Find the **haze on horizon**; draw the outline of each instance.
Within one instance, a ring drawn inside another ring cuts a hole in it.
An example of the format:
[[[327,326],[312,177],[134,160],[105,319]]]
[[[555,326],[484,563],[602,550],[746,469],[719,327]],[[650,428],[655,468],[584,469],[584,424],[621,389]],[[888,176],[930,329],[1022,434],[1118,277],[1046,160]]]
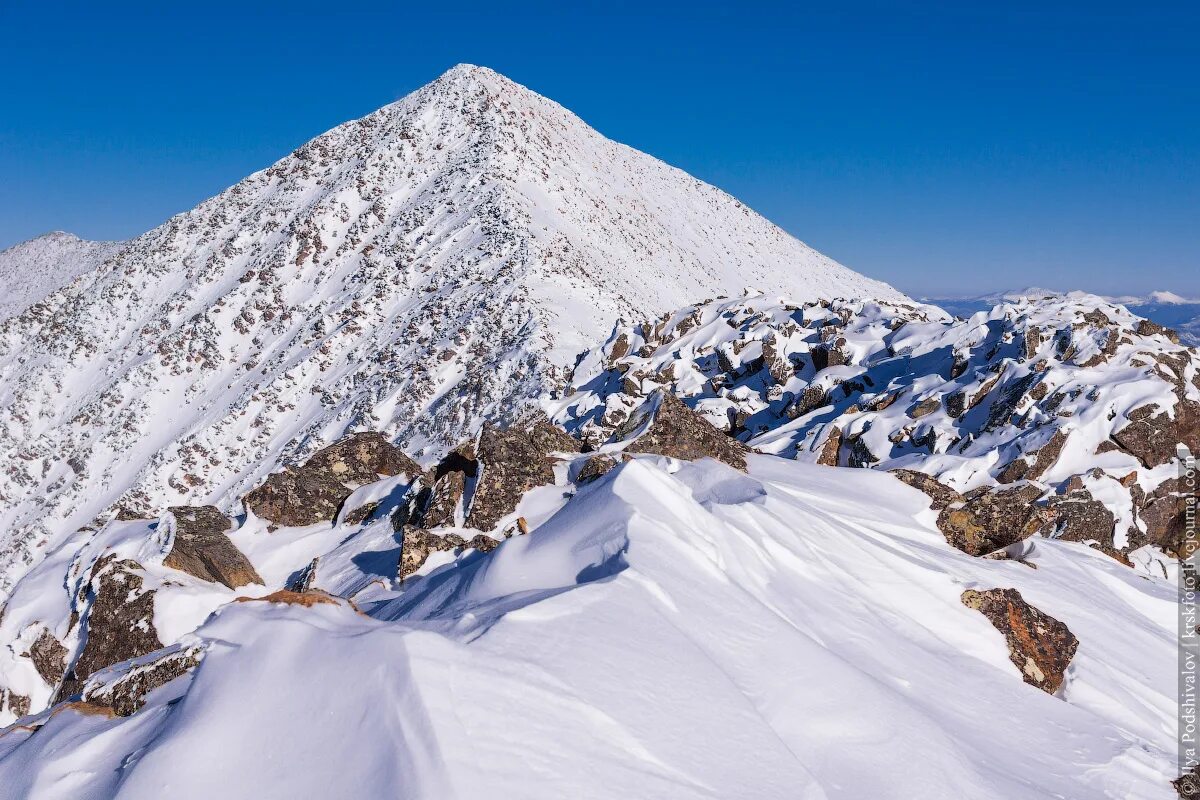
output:
[[[539,2],[514,13],[468,2],[451,8],[400,9],[353,2],[335,8],[305,3],[263,5],[253,13],[223,2],[199,12],[157,7],[122,13],[71,2],[51,13],[30,3],[0,7],[0,74],[6,100],[0,123],[0,249],[56,228],[96,240],[134,237],[269,164],[317,134],[396,99],[461,61],[486,65],[563,104],[609,137],[650,153],[730,192],[802,240],[848,266],[915,295],[977,294],[1032,285],[1119,295],[1164,290],[1200,296],[1200,157],[1196,38],[1200,13],[1179,3],[1135,12],[1115,4],[1061,4],[1049,11],[1031,5],[984,12],[951,6],[914,11],[895,4],[869,4],[848,13],[815,6],[761,5],[754,14],[726,4],[580,7],[567,10]]]

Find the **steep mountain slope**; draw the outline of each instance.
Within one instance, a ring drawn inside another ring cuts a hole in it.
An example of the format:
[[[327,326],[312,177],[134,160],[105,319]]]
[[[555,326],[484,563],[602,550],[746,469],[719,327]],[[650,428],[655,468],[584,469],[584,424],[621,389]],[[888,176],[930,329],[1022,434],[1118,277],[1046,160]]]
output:
[[[351,430],[382,430],[417,455],[435,454],[489,417],[512,416],[526,399],[558,383],[576,352],[607,334],[615,318],[655,314],[706,294],[736,291],[746,284],[799,297],[836,296],[901,297],[893,288],[857,275],[806,247],[717,189],[597,134],[568,111],[488,70],[463,65],[393,105],[321,135],[271,167],[127,244],[94,270],[0,327],[0,593],[47,542],[110,517],[117,503],[129,514],[157,515],[168,504],[214,502],[227,509],[268,471]]]
[[[1024,298],[954,321],[937,308],[904,303],[842,301],[793,304],[758,296],[688,307],[641,325],[618,328],[606,344],[588,353],[573,372],[571,390],[546,403],[555,420],[593,443],[607,442],[660,387],[681,397],[714,424],[761,451],[836,466],[917,470],[938,479],[951,491],[966,493],[985,487],[1013,486],[1046,504],[1046,533],[1092,542],[1121,559],[1149,544],[1177,554],[1182,546],[1184,501],[1178,443],[1200,452],[1200,355],[1175,341],[1174,333],[1094,296],[1075,294],[1065,297]]]
[[[583,486],[564,480],[587,455],[571,456],[556,485],[532,491],[518,508],[530,530],[486,552],[470,548],[437,554],[403,582],[396,583],[397,535],[387,515],[273,531],[252,517],[229,536],[248,554],[265,584],[231,590],[167,567],[173,534],[149,521],[111,522],[100,536],[45,561],[14,599],[5,630],[39,613],[62,636],[72,602],[93,619],[108,594],[135,608],[168,647],[93,676],[80,701],[30,715],[0,735],[0,797],[144,798],[330,796],[553,798],[997,798],[1169,798],[1174,775],[1175,585],[1163,578],[1146,578],[1077,542],[1041,541],[1019,561],[974,558],[948,546],[934,526],[928,498],[887,475],[751,456],[747,474],[718,463],[638,456]],[[1042,690],[1023,674],[1004,635],[972,603],[992,589],[1014,590],[1037,610],[1039,625],[1069,628],[1068,666],[1058,688]],[[304,592],[276,593],[257,602],[228,602],[239,595],[262,598],[312,557],[320,558]],[[88,577],[131,560],[122,585],[92,577],[98,597],[83,597]],[[42,671],[49,648],[31,625],[27,643]],[[45,694],[28,664],[5,669]],[[404,489],[385,480],[363,495],[380,498]],[[92,635],[121,632],[91,621]]]
[[[79,277],[91,272],[102,262],[117,251],[124,243],[87,241],[65,232],[51,232],[0,252],[0,323],[18,314]]]

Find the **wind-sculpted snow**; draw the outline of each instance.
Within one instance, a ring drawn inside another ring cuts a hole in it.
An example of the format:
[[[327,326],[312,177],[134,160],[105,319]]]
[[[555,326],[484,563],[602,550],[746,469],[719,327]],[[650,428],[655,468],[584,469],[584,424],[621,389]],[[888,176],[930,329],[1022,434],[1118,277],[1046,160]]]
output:
[[[972,558],[949,547],[933,526],[924,496],[881,473],[826,468],[755,455],[746,474],[717,463],[638,457],[584,487],[559,486],[545,492],[528,535],[431,565],[399,585],[385,575],[347,601],[225,603],[226,589],[210,584],[205,600],[188,576],[160,589],[157,626],[171,645],[159,659],[189,654],[199,665],[155,690],[134,715],[118,717],[79,703],[32,715],[0,735],[0,793],[7,797],[256,798],[356,796],[544,798],[963,798],[1170,798],[1173,773],[1174,587],[1164,579],[1145,578],[1081,544],[1041,540],[1022,562]],[[1065,624],[1080,641],[1063,685],[1053,697],[1023,681],[993,624],[959,600],[965,590],[1013,589],[1041,612]],[[386,541],[368,525],[352,539],[324,528],[238,531],[234,536],[272,587],[314,553],[324,553],[316,585],[346,597],[348,569],[371,570]],[[128,531],[108,544],[132,556],[134,536]],[[361,557],[342,561],[335,553],[349,546]],[[142,551],[149,575],[158,574],[151,552]]]
[[[119,506],[152,517],[170,505],[214,503],[226,511],[269,471],[353,430],[382,430],[416,456],[436,456],[488,418],[512,418],[528,398],[558,384],[573,354],[601,339],[618,316],[633,318],[677,307],[700,292],[735,291],[748,284],[801,296],[846,295],[900,297],[894,289],[851,272],[792,238],[727,195],[636,151],[605,139],[563,108],[485,69],[463,65],[395,104],[327,132],[275,164],[125,245],[94,271],[64,286],[0,326],[0,596],[48,544],[83,526],[99,526]]]
[[[1095,506],[1065,504],[1101,502],[1113,517],[1086,537],[1125,554],[1149,543],[1174,552],[1178,544],[1178,442],[1197,450],[1200,431],[1200,356],[1174,342],[1169,332],[1095,296],[1073,295],[1002,304],[964,320],[951,319],[935,307],[885,302],[842,301],[793,304],[758,296],[691,306],[639,326],[617,328],[605,345],[582,356],[565,397],[546,401],[554,419],[591,442],[604,442],[660,386],[674,392],[716,425],[763,452],[832,465],[915,470],[930,474],[961,493],[985,485],[1035,481],[1065,517]]]

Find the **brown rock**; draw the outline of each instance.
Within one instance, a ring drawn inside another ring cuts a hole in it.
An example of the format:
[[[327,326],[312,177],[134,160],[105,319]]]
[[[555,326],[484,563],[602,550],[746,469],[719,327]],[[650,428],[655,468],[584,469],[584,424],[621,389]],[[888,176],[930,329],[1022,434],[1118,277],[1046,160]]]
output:
[[[589,459],[580,470],[576,477],[575,482],[580,485],[588,483],[601,477],[609,472],[617,466],[617,462],[612,458],[605,455],[596,455]]]
[[[251,562],[230,540],[227,533],[233,526],[232,521],[213,506],[198,507],[173,507],[169,509],[174,521],[174,537],[171,550],[164,560],[165,566],[185,572],[206,581],[221,583],[232,589],[251,583],[265,584]]]
[[[100,559],[93,568],[90,583],[94,597],[84,617],[86,634],[84,646],[60,687],[58,700],[66,699],[79,690],[85,680],[96,671],[120,662],[146,655],[162,647],[154,625],[154,590],[143,591],[142,566],[133,560],[118,560],[113,554]]]
[[[1127,414],[1128,424],[1112,435],[1112,439],[1122,448],[1136,457],[1145,467],[1152,468],[1167,463],[1175,458],[1177,445],[1183,443],[1193,452],[1200,452],[1200,405],[1185,398],[1177,398],[1173,419],[1165,410],[1155,414],[1155,407],[1151,405],[1140,406]]]
[[[1027,538],[1045,526],[1050,519],[1045,509],[1034,504],[1041,497],[1042,489],[1034,484],[1020,484],[1014,487],[1001,489],[982,487],[966,494],[963,501],[952,503],[944,508],[938,518],[937,525],[949,544],[971,555],[982,556]]]
[[[1075,542],[1096,542],[1101,550],[1111,553],[1114,549],[1115,516],[1103,503],[1095,499],[1088,490],[1084,489],[1049,498],[1047,505],[1055,538]]]
[[[1066,625],[1025,602],[1016,589],[993,589],[984,591],[964,590],[961,599],[964,605],[979,611],[1004,635],[1012,663],[1016,666],[1025,682],[1051,694],[1055,693],[1061,685],[1066,671],[1078,647],[1078,641]]]
[[[56,686],[66,671],[68,650],[48,629],[44,629],[30,649],[28,655],[38,673],[49,686]]]
[[[842,441],[842,432],[840,428],[836,426],[832,426],[828,435],[822,447],[817,459],[818,464],[829,466],[838,466],[840,462],[839,457]]]
[[[554,467],[558,460],[550,455],[554,452],[579,452],[579,443],[544,420],[539,420],[526,429],[512,427],[504,431],[486,423],[481,432],[478,445],[478,459],[483,467],[471,500],[466,525],[486,531],[493,529],[501,519],[514,511],[525,493],[534,488],[555,483]]]
[[[405,474],[414,477],[421,475],[420,467],[379,433],[358,433],[318,452],[300,467],[289,467],[268,477],[265,483],[245,496],[245,506],[258,517],[282,526],[300,526],[332,521],[346,498],[358,487],[379,480],[381,476]]]
[[[892,469],[890,474],[910,486],[921,491],[931,498],[931,509],[940,511],[953,503],[962,502],[964,498],[961,494],[927,474],[918,471],[905,469]]]
[[[711,457],[743,471],[746,466],[746,456],[750,451],[743,444],[725,435],[672,394],[658,389],[649,401],[657,405],[646,431],[629,445],[630,452],[648,453],[688,460]],[[625,439],[641,426],[644,420],[643,415],[634,415],[616,431],[616,438]]]
[[[908,411],[908,415],[912,418],[917,419],[928,415],[938,410],[941,406],[940,400],[931,397],[921,401]]]
[[[1184,553],[1187,509],[1189,498],[1185,484],[1177,477],[1163,483],[1146,496],[1136,489],[1132,493],[1138,518],[1145,530],[1146,541],[1177,557],[1188,557],[1190,553]]]
[[[129,717],[142,707],[150,693],[189,671],[199,664],[200,655],[198,650],[175,650],[163,651],[157,658],[141,660],[134,664],[119,677],[96,686],[89,685],[83,689],[82,698],[85,702],[111,708],[116,716]]]
[[[30,711],[31,703],[29,696],[17,694],[9,690],[1,690],[4,696],[0,696],[0,700],[4,700],[9,710],[18,718],[28,715]]]

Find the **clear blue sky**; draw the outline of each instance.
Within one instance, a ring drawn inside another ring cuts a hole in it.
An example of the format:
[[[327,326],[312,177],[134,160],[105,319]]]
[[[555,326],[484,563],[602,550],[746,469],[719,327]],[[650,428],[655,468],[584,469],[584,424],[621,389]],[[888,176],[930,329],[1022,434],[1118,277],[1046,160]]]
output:
[[[603,133],[668,161],[733,193],[806,242],[851,266],[915,294],[968,292],[1036,285],[1111,293],[1164,289],[1200,296],[1200,13],[1193,4],[1075,3],[847,3],[526,3],[509,12],[498,3],[307,3],[58,3],[0,0],[0,248],[54,228],[93,238],[124,238],[142,232],[280,157],[316,134],[402,96],[459,61],[487,65],[569,107]]]

